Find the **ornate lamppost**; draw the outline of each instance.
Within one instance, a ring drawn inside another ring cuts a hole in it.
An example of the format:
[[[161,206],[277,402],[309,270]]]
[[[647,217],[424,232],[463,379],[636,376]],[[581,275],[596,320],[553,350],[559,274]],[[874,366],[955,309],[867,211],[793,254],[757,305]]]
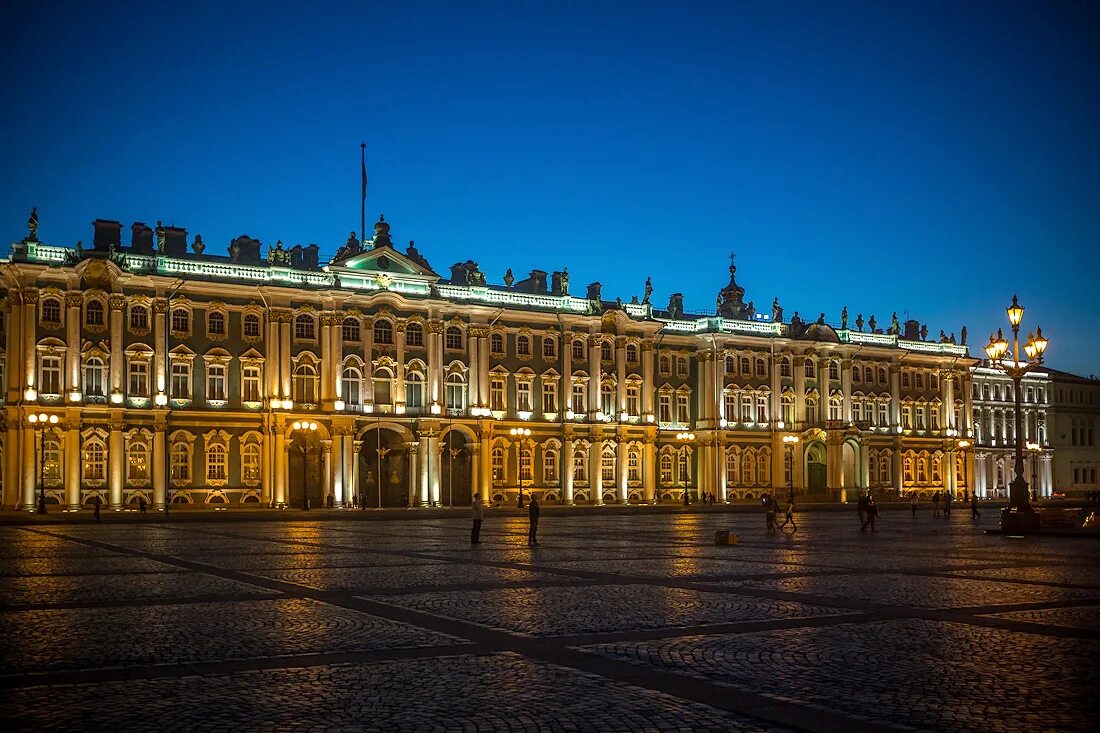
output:
[[[517,480],[519,491],[517,502],[517,506],[520,510],[524,508],[523,486],[521,461],[522,445],[522,439],[531,435],[530,429],[524,428],[513,428],[508,432],[515,440],[517,452]]]
[[[686,432],[681,432],[676,435],[676,440],[682,443],[690,443],[694,441],[696,437],[694,433]],[[690,494],[689,487],[686,482],[684,486],[683,500],[684,506],[690,505]],[[678,469],[679,461],[679,457],[678,455],[676,467],[674,467],[674,471]]]
[[[1010,345],[999,328],[996,337],[992,335],[985,349],[992,368],[1003,371],[1014,383],[1015,464],[1014,469],[1015,477],[1010,484],[1010,505],[1002,514],[1002,529],[1018,531],[1038,528],[1038,518],[1029,502],[1028,485],[1024,477],[1022,412],[1021,405],[1021,382],[1024,375],[1041,365],[1048,341],[1037,326],[1035,333],[1029,333],[1023,348],[1027,361],[1020,360],[1019,333],[1024,311],[1015,294],[1010,305],[1006,310],[1013,334],[1010,354]]]
[[[796,435],[784,435],[782,439],[787,451],[788,462],[790,474],[789,483],[789,489],[788,500],[794,502],[793,482],[794,478],[794,447],[800,442],[800,438]]]
[[[39,467],[38,476],[38,489],[37,514],[47,514],[43,470],[44,472],[44,454],[43,431],[48,424],[57,424],[59,420],[57,414],[49,415],[42,413],[33,413],[26,417],[36,434],[38,449],[38,463]]]
[[[1031,500],[1036,503],[1039,499],[1037,479],[1037,464],[1041,451],[1041,446],[1035,442],[1029,442],[1026,447],[1031,457],[1032,478],[1031,493]]]
[[[303,489],[302,510],[310,510],[307,487],[307,467],[308,435],[317,430],[318,426],[316,422],[308,421],[295,421],[291,428],[292,436],[300,433],[302,438],[302,443],[301,447],[302,455],[302,469]]]
[[[971,441],[966,439],[957,440],[957,447],[961,450],[963,466],[962,471],[964,494],[964,498],[969,495],[967,475],[968,471],[967,452],[971,445]],[[975,497],[976,495],[976,487],[975,488]]]

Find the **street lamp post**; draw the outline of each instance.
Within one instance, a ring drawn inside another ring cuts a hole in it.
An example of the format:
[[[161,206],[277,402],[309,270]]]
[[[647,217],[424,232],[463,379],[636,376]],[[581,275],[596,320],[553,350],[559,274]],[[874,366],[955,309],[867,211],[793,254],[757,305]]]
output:
[[[316,422],[308,421],[295,421],[292,425],[292,434],[296,435],[300,433],[302,438],[302,444],[301,448],[303,461],[302,466],[303,491],[302,510],[310,510],[307,487],[307,459],[308,435],[312,432],[316,431],[318,426]]]
[[[377,508],[382,510],[382,499],[384,475],[383,461],[385,457],[392,449],[378,445],[375,450],[378,456],[378,461],[377,465],[378,473],[378,483]],[[380,429],[378,432],[380,437]]]
[[[1039,498],[1038,492],[1037,475],[1037,462],[1041,451],[1041,447],[1038,443],[1030,442],[1026,446],[1031,456],[1032,472],[1031,498],[1033,502],[1037,502]]]
[[[971,441],[964,439],[957,441],[957,447],[961,450],[963,467],[962,474],[963,479],[964,497],[968,496],[968,485],[967,481],[968,465],[966,457],[967,450],[971,445]]]
[[[1007,519],[1011,527],[1006,527],[1006,515],[1002,515],[1002,529],[1028,529],[1037,527],[1037,518],[1030,503],[1027,482],[1024,477],[1023,446],[1021,441],[1023,436],[1021,398],[1021,382],[1024,375],[1041,365],[1049,341],[1042,335],[1041,328],[1037,327],[1034,333],[1029,333],[1027,342],[1023,346],[1027,361],[1020,360],[1019,333],[1024,311],[1014,293],[1010,306],[1006,310],[1013,334],[1013,340],[1009,356],[1010,345],[1003,335],[1003,331],[999,328],[996,337],[991,334],[989,342],[985,348],[991,367],[1002,371],[1013,381],[1014,389],[1015,461],[1014,469],[1015,477],[1010,485],[1010,505],[1008,511],[1019,519]],[[1020,514],[1029,515],[1026,520]]]
[[[676,439],[682,443],[688,443],[695,440],[695,434],[688,432],[681,432],[676,435]],[[690,495],[689,486],[685,483],[684,487],[683,500],[684,506],[690,506]],[[674,469],[674,471],[678,469],[679,459],[677,457],[677,465]]]
[[[789,470],[790,471],[788,501],[794,502],[793,482],[794,478],[794,447],[799,443],[800,439],[797,435],[784,435],[782,439],[785,445],[787,450]]]
[[[47,514],[44,480],[44,452],[43,431],[47,424],[57,424],[59,419],[57,415],[48,415],[44,413],[32,414],[26,418],[36,433],[38,452],[38,462],[39,466],[38,477],[38,489],[37,514]]]
[[[524,508],[523,484],[521,469],[522,438],[529,437],[531,433],[530,429],[524,428],[513,428],[508,432],[515,440],[517,451],[517,476],[518,491],[517,506],[520,510]]]

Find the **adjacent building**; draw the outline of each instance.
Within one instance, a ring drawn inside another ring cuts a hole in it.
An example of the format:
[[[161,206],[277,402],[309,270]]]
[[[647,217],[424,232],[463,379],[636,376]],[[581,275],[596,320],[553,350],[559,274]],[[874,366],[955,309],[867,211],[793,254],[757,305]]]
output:
[[[468,505],[472,499],[513,504],[522,494],[568,504],[679,502],[712,492],[718,500],[752,498],[775,491],[837,502],[861,490],[960,491],[997,480],[975,476],[971,395],[992,406],[971,370],[977,362],[949,337],[932,342],[917,322],[849,326],[846,308],[840,324],[784,318],[777,301],[766,316],[746,302],[732,261],[714,315],[687,316],[678,293],[662,308],[650,302],[651,287],[628,301],[604,299],[599,282],[574,295],[565,270],[489,283],[474,260],[459,261],[441,275],[415,246],[395,248],[389,224],[380,218],[368,242],[353,234],[326,265],[319,261],[317,245],[267,248],[243,234],[218,255],[180,228],[134,224],[124,245],[119,222],[96,220],[92,248],[65,248],[38,241],[36,216],[29,234],[0,265],[0,382],[4,402],[0,429],[3,505],[27,509],[43,491],[49,503],[73,509],[98,499],[117,510],[144,499],[159,509],[167,502],[202,505],[315,506]],[[1040,418],[1033,433],[1044,444]]]
[[[1053,465],[1053,486],[1056,491],[1069,497],[1080,498],[1088,492],[1100,491],[1100,449],[1097,442],[1100,425],[1100,381],[1093,377],[1083,377],[1052,369],[1048,370],[1051,381],[1050,424],[1050,439],[1054,454]]]
[[[1035,498],[1046,498],[1051,495],[1053,483],[1052,463],[1054,453],[1048,430],[1049,411],[1051,406],[1051,383],[1050,370],[1045,369],[1029,372],[1021,381],[1022,436],[1016,434],[1014,383],[1003,371],[989,367],[984,361],[973,369],[972,388],[975,466],[975,490],[979,497],[1007,499],[1009,485],[1014,477],[1016,442],[1024,448],[1025,476]]]

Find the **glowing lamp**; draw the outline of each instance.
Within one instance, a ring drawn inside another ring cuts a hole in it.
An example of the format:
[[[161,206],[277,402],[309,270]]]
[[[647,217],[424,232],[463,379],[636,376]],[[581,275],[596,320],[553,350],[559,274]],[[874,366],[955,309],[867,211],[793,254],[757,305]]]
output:
[[[346,406],[345,402],[342,400],[336,400],[334,403],[334,409],[337,411],[343,411]]]
[[[124,398],[123,394],[120,392],[113,392],[110,397],[110,401],[115,404],[120,404],[123,402]]]
[[[74,402],[79,402],[82,396],[79,391],[75,390],[69,393],[69,401]]]
[[[159,393],[155,396],[154,401],[157,406],[162,407],[166,405],[168,401],[167,396],[163,393]]]
[[[1029,333],[1027,342],[1025,343],[1024,348],[1025,353],[1029,361],[1033,361],[1037,355],[1037,349],[1035,343],[1033,334]]]
[[[35,401],[37,398],[37,394],[36,390],[32,387],[25,389],[24,396],[25,401]]]
[[[1018,302],[1017,296],[1014,294],[1012,299],[1012,303],[1006,309],[1009,321],[1014,328],[1021,323],[1024,313],[1024,308]]]
[[[1042,335],[1041,327],[1037,327],[1034,341],[1037,355],[1041,358],[1046,350],[1049,341]]]
[[[431,406],[431,414],[436,415],[441,414],[441,406],[437,403],[433,403]]]

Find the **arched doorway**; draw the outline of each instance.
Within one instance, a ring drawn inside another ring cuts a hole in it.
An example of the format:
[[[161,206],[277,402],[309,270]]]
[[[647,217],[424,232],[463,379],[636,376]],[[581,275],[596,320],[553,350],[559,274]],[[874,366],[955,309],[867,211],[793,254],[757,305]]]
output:
[[[288,484],[287,506],[291,508],[304,508],[304,498],[308,497],[310,507],[315,509],[324,507],[321,449],[319,439],[314,432],[295,431],[287,442],[288,450],[287,472]]]
[[[360,505],[366,508],[393,507],[409,506],[410,489],[407,454],[402,436],[392,430],[380,427],[364,434],[358,461]]]
[[[473,443],[464,432],[451,428],[444,433],[441,443],[441,464],[440,499],[443,506],[470,506],[472,499],[472,467]]]
[[[813,443],[806,450],[806,465],[807,489],[809,494],[825,494],[827,485],[827,475],[826,452],[824,444],[820,443]]]
[[[843,489],[850,490],[862,488],[862,478],[864,474],[860,459],[860,447],[851,440],[845,440],[841,450],[843,473]]]

